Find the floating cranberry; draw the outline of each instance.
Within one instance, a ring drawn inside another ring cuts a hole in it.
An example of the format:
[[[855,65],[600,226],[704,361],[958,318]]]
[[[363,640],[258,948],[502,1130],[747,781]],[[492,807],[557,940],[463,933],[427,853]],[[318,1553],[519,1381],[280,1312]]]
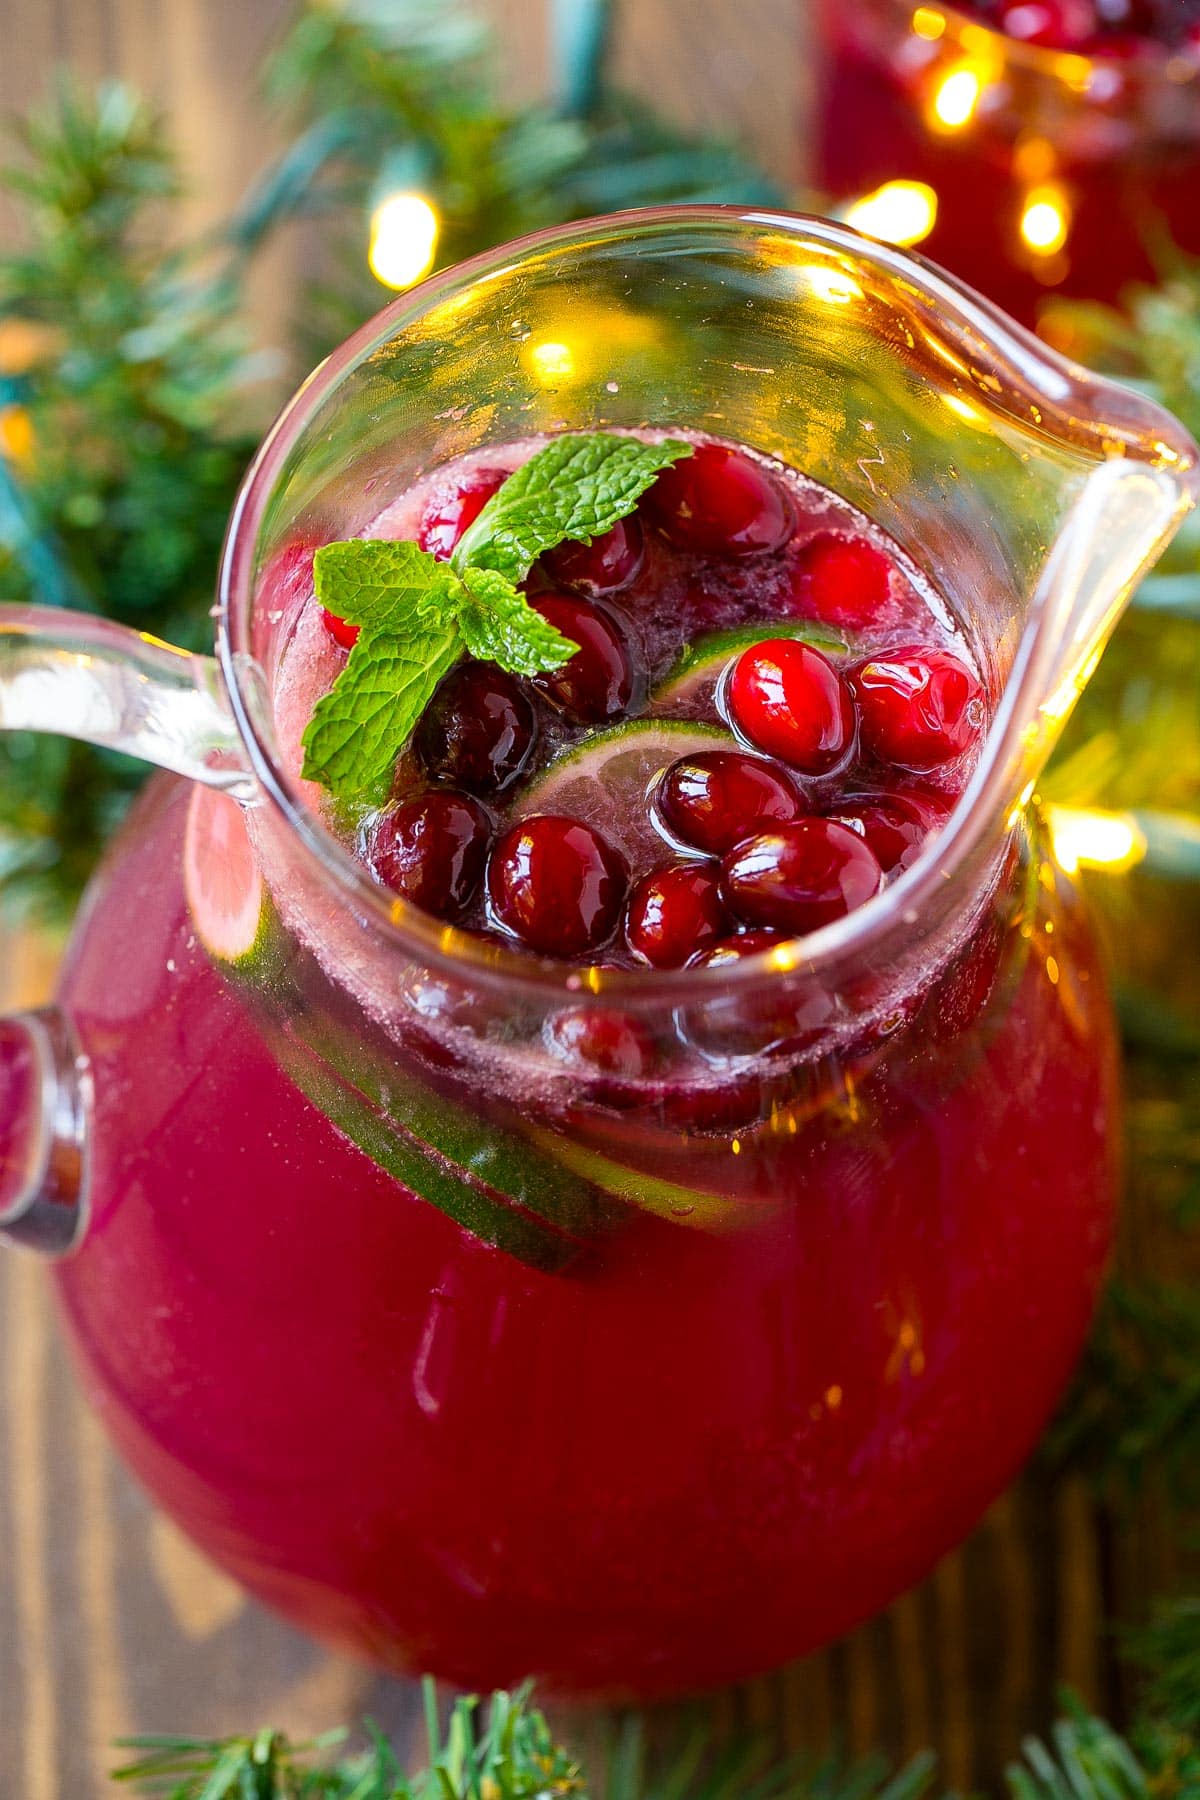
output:
[[[722,968],[764,951],[787,940],[787,933],[768,929],[744,931],[724,938],[696,954],[690,961],[689,966],[699,968]]]
[[[463,535],[474,522],[487,502],[507,478],[508,471],[489,469],[476,471],[466,477],[444,498],[429,503],[422,516],[417,539],[419,546],[441,560],[447,560]]]
[[[416,749],[428,773],[479,794],[499,793],[509,786],[524,770],[533,750],[537,719],[530,697],[512,676],[490,664],[465,661],[452,670],[440,685],[420,721],[415,736]]]
[[[915,861],[931,835],[943,822],[946,810],[931,801],[927,803],[905,795],[858,795],[836,802],[829,815],[862,837],[877,857],[885,874],[902,871]]]
[[[981,682],[961,660],[946,650],[916,646],[900,648],[862,663],[852,677],[864,743],[882,761],[919,771],[934,767],[963,753],[978,739],[986,718]]]
[[[627,886],[627,874],[621,857],[592,826],[578,820],[558,815],[533,815],[511,826],[497,842],[488,867],[488,891],[496,920],[531,949],[545,956],[572,957],[596,948],[611,936],[619,917]]]
[[[679,759],[667,769],[654,796],[661,821],[675,839],[709,855],[718,857],[765,824],[796,819],[803,810],[803,802],[787,771],[741,750],[725,751],[700,751]]]
[[[743,652],[734,666],[727,690],[727,704],[732,723],[749,742],[804,774],[824,775],[844,760],[854,741],[855,715],[850,689],[841,675],[820,652],[794,639],[769,639]]]
[[[593,1007],[582,1007],[558,1014],[547,1023],[546,1035],[552,1049],[566,1060],[586,1065],[603,1073],[634,1081],[650,1072],[655,1060],[654,1036],[641,1020],[615,1007],[598,1005]]]
[[[626,921],[626,939],[633,954],[656,968],[681,968],[693,954],[728,931],[730,922],[719,892],[718,871],[714,868],[679,862],[653,870],[638,883],[630,898]]]
[[[880,890],[883,878],[880,863],[865,840],[846,827],[830,820],[809,818],[782,825],[749,838],[728,853],[722,863],[722,892],[733,913],[748,925],[801,934],[836,920],[867,901]]]
[[[353,648],[360,634],[360,627],[341,618],[322,606],[321,611],[322,624],[328,634],[339,646],[348,650]]]
[[[629,707],[635,688],[633,664],[623,636],[613,618],[605,611],[583,599],[567,595],[541,594],[531,597],[531,603],[550,624],[580,647],[560,669],[536,676],[534,685],[574,724],[600,724],[622,715]]]
[[[663,471],[643,501],[648,515],[663,535],[677,547],[697,554],[740,556],[777,550],[789,539],[797,521],[792,500],[774,476],[743,453],[708,443]]]
[[[423,910],[447,921],[460,918],[473,898],[483,874],[491,832],[491,820],[485,808],[473,797],[448,790],[434,790],[409,801],[385,816],[373,832],[368,857],[374,872],[388,887]]]
[[[587,545],[567,540],[541,557],[541,568],[555,585],[578,590],[591,596],[613,593],[627,586],[639,572],[644,558],[644,536],[640,522],[635,515],[630,515]]]
[[[855,629],[868,627],[877,620],[889,601],[891,565],[887,557],[865,538],[834,532],[822,532],[805,544],[798,553],[792,575],[792,595],[797,615]]]

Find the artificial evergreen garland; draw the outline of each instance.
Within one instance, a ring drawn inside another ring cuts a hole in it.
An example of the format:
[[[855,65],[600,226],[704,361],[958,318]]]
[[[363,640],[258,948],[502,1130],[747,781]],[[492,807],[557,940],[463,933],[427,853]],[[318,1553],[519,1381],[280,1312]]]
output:
[[[305,360],[324,352],[387,297],[366,271],[367,217],[383,192],[417,188],[437,204],[442,264],[540,224],[623,206],[672,199],[778,200],[780,196],[726,145],[684,138],[604,89],[586,32],[560,55],[557,105],[513,111],[495,99],[487,41],[469,12],[448,0],[309,0],[267,69],[267,95],[289,118],[295,138],[222,235],[167,252],[165,211],[179,186],[163,123],[121,88],[89,96],[67,89],[23,127],[23,163],[3,180],[25,208],[28,244],[0,261],[0,599],[85,607],[184,644],[204,641],[218,544],[238,477],[278,391],[274,367],[252,354],[239,319],[249,259],[286,217],[318,220],[324,267],[295,324]],[[1167,1221],[1177,1253],[1171,1279],[1121,1274],[1110,1289],[1085,1370],[1043,1453],[1060,1471],[1084,1471],[1115,1504],[1150,1481],[1168,1488],[1180,1542],[1192,1541],[1200,1515],[1200,1292],[1193,1237],[1200,1214],[1200,975],[1178,948],[1200,940],[1200,525],[1183,534],[1143,592],[1077,713],[1045,791],[1058,804],[1122,809],[1145,825],[1139,866],[1118,876],[1084,872],[1115,952],[1128,1069],[1130,1162],[1140,1201]],[[145,1744],[127,1779],[182,1800],[292,1800],[296,1795],[380,1800],[588,1793],[588,1783],[523,1696],[495,1698],[489,1720],[464,1703],[444,1738],[432,1733],[430,1770],[406,1781],[386,1744],[339,1765],[334,1744],[292,1748],[276,1732],[227,1743]],[[1144,1709],[1126,1738],[1074,1707],[1046,1745],[1030,1745],[1008,1778],[1015,1800],[1200,1794],[1200,1600],[1172,1598],[1129,1641],[1145,1673]],[[45,913],[68,907],[144,771],[62,740],[0,737],[0,884]],[[771,1766],[757,1744],[715,1753],[702,1729],[657,1762],[631,1725],[596,1778],[611,1800],[912,1800],[937,1788],[927,1759],[902,1772]],[[1195,431],[1200,428],[1200,267],[1180,265],[1121,314],[1088,307],[1052,309],[1047,326],[1076,356],[1153,388]]]

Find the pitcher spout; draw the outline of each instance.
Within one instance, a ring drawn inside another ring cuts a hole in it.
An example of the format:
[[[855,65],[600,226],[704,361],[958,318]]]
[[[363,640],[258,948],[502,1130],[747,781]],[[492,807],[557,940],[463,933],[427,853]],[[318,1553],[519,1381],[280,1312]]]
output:
[[[1121,457],[1098,466],[1087,478],[1050,551],[1031,606],[1028,625],[1010,679],[1011,700],[1023,729],[1020,734],[1024,780],[1039,775],[1140,579],[1148,571],[1196,501],[1195,469],[1176,458],[1176,468]]]

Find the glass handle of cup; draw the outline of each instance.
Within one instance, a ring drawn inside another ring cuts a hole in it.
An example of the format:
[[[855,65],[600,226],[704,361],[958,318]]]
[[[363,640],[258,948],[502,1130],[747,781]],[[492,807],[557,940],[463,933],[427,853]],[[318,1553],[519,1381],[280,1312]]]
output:
[[[216,662],[101,618],[51,608],[0,606],[0,729],[49,732],[116,749],[249,801],[255,790]],[[91,1071],[66,1013],[50,1007],[0,1017],[0,1240],[53,1257],[67,1254],[81,1242],[87,1226],[90,1153]]]
[[[215,659],[184,651],[106,619],[44,607],[1,606],[0,611],[0,730],[34,730],[67,736],[126,753],[249,801],[254,785]]]

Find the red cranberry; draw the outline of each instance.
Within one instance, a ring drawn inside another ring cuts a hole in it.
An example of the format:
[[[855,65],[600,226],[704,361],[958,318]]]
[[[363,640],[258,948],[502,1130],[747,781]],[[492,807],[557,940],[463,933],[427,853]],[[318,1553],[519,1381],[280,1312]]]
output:
[[[429,773],[479,794],[502,792],[523,772],[533,750],[537,719],[530,697],[512,676],[490,664],[464,661],[451,671],[440,685],[420,721],[415,736],[416,750]]]
[[[743,652],[734,667],[728,686],[727,705],[733,725],[756,747],[808,775],[825,774],[842,762],[853,744],[855,722],[853,702],[846,681],[822,654],[795,639],[769,639]]]
[[[629,515],[588,545],[571,541],[564,542],[541,556],[541,567],[552,583],[594,596],[615,592],[627,586],[639,572],[644,558],[644,536],[640,522],[635,515]]]
[[[488,889],[493,910],[499,923],[533,950],[545,956],[572,957],[596,948],[612,935],[626,894],[627,874],[621,857],[592,826],[573,818],[546,814],[531,816],[511,826],[497,842],[488,867]]]
[[[707,947],[692,957],[688,966],[699,968],[724,968],[748,956],[757,955],[777,944],[787,941],[787,933],[768,929],[754,929],[726,937]]]
[[[728,905],[747,924],[801,935],[837,919],[869,900],[882,886],[882,868],[868,844],[845,826],[826,819],[802,819],[750,837],[727,854],[722,863],[722,889]]]
[[[821,532],[804,545],[797,556],[792,575],[792,595],[798,615],[852,628],[864,628],[874,623],[887,605],[890,591],[891,564],[884,554],[865,539],[834,532]]]
[[[460,539],[477,518],[485,505],[506,479],[508,471],[491,469],[475,471],[458,484],[445,498],[429,502],[422,516],[417,539],[419,546],[441,560],[448,560]]]
[[[1045,48],[1066,50],[1082,48],[1097,27],[1096,15],[1089,0],[1009,0],[1001,6],[997,21],[999,29],[1011,38]]]
[[[566,1060],[585,1064],[603,1073],[634,1081],[651,1071],[655,1059],[655,1043],[653,1035],[642,1021],[614,1007],[596,1006],[579,1008],[559,1014],[547,1023],[547,1038],[552,1048]]]
[[[622,634],[609,614],[585,600],[568,595],[542,594],[531,597],[531,604],[554,627],[580,647],[560,669],[536,676],[534,684],[573,724],[599,724],[619,716],[629,708],[635,688],[632,662]]]
[[[348,650],[353,648],[360,634],[360,627],[341,618],[322,606],[321,611],[322,623],[327,633],[339,646]]]
[[[709,855],[719,856],[764,824],[795,819],[804,810],[799,793],[786,771],[744,751],[700,751],[679,759],[667,769],[657,789],[656,802],[661,820],[674,838]]]
[[[917,770],[932,768],[961,754],[976,741],[985,723],[982,683],[962,661],[946,650],[916,646],[902,648],[864,661],[852,677],[864,743],[882,761]]]
[[[626,938],[636,957],[657,968],[681,968],[696,951],[715,940],[729,929],[729,920],[719,892],[717,869],[680,862],[653,870],[638,883],[630,898],[626,922]]]
[[[902,871],[914,862],[930,836],[944,822],[945,808],[904,795],[859,795],[838,801],[828,815],[861,836],[875,854],[885,874]]]
[[[664,536],[679,548],[699,554],[740,556],[777,550],[789,539],[795,526],[795,511],[789,495],[771,473],[740,452],[708,443],[664,470],[642,501],[651,519]]]
[[[390,888],[415,905],[437,917],[449,920],[460,918],[472,900],[482,876],[491,835],[491,821],[484,807],[470,796],[447,790],[434,790],[407,802],[383,818],[372,835],[368,859],[377,876]]]

